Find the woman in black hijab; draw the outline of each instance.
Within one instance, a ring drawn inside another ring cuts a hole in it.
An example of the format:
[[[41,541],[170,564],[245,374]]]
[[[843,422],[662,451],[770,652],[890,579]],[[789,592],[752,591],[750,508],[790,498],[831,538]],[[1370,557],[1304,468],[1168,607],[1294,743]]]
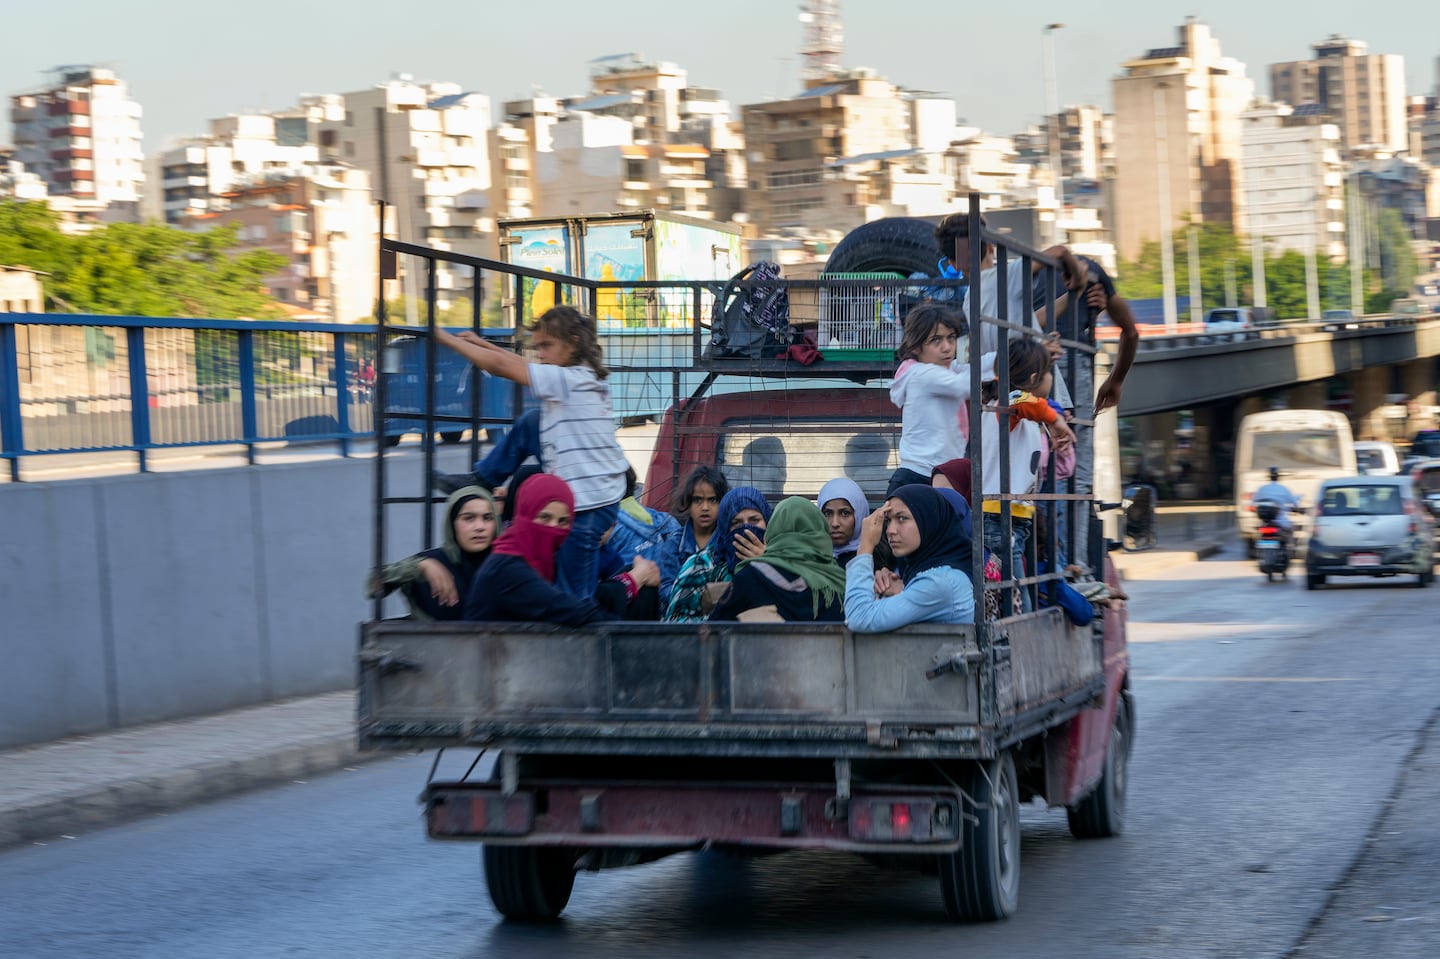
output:
[[[962,517],[950,503],[930,486],[914,484],[898,488],[885,504],[864,521],[856,557],[846,567],[845,609],[847,626],[856,631],[882,632],[921,622],[960,624],[974,622],[974,591],[968,572],[971,559],[971,544]],[[898,573],[876,572],[873,554],[883,535],[896,559]]]

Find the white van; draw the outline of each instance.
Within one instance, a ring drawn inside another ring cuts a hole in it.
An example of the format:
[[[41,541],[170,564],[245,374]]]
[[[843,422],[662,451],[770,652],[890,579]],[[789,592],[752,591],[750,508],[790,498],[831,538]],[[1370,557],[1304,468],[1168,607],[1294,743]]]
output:
[[[1295,409],[1260,412],[1245,417],[1238,430],[1235,457],[1235,481],[1237,524],[1248,550],[1254,543],[1257,526],[1252,500],[1255,490],[1269,481],[1269,471],[1272,467],[1280,469],[1280,481],[1300,497],[1307,507],[1313,504],[1323,481],[1332,478],[1356,476],[1358,470],[1351,427],[1347,418],[1341,413],[1324,410]],[[1306,515],[1298,514],[1291,519],[1297,535],[1302,541],[1309,524]]]

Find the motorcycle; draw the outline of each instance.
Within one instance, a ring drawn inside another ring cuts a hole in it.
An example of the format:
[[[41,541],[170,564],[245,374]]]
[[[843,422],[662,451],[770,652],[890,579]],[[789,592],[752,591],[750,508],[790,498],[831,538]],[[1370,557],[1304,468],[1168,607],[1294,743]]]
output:
[[[1280,525],[1278,520],[1284,506],[1269,499],[1257,501],[1254,505],[1256,516],[1259,523],[1255,548],[1260,572],[1264,573],[1268,582],[1274,580],[1277,575],[1282,579],[1286,578],[1293,549],[1293,535],[1290,530]],[[1300,506],[1289,507],[1291,512],[1304,512]]]

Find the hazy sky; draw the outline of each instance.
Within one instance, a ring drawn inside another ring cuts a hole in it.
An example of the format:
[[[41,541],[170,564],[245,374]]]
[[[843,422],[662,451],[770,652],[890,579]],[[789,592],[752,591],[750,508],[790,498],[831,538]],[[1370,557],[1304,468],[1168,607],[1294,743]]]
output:
[[[689,0],[436,0],[402,3],[373,0],[246,0],[225,4],[172,0],[72,0],[61,7],[32,1],[4,5],[5,56],[0,59],[0,91],[12,95],[43,83],[43,70],[63,64],[100,63],[122,74],[145,110],[146,151],[154,152],[176,137],[203,133],[206,119],[234,112],[290,106],[298,94],[358,91],[401,71],[423,80],[452,80],[501,102],[538,91],[557,96],[585,93],[588,59],[631,51],[682,65],[694,85],[717,88],[736,106],[797,92],[802,29],[794,0],[735,0],[699,4]],[[1184,16],[1202,5],[1160,0],[1113,0],[1091,3],[924,0],[843,0],[846,66],[870,66],[898,85],[953,94],[961,117],[999,135],[1017,132],[1044,113],[1041,26],[1052,21],[1068,22],[1055,41],[1060,100],[1110,106],[1109,81],[1123,61],[1154,47],[1173,45]],[[1246,63],[1260,93],[1268,94],[1267,63],[1311,57],[1310,44],[1334,32],[1367,41],[1372,53],[1398,53],[1406,57],[1407,93],[1433,93],[1440,45],[1440,4],[1432,0],[1392,0],[1379,4],[1342,0],[1318,0],[1294,5],[1273,0],[1209,0],[1202,12],[1226,53]],[[7,103],[0,142],[10,141]]]

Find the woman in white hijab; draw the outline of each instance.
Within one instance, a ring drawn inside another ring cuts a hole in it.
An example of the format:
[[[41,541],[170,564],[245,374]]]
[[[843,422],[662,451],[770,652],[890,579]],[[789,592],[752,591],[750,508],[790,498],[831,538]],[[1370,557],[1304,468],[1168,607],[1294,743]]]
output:
[[[841,477],[827,482],[821,489],[816,502],[826,521],[836,562],[843,568],[856,554],[860,541],[861,525],[870,512],[866,498],[859,485],[849,478]]]

